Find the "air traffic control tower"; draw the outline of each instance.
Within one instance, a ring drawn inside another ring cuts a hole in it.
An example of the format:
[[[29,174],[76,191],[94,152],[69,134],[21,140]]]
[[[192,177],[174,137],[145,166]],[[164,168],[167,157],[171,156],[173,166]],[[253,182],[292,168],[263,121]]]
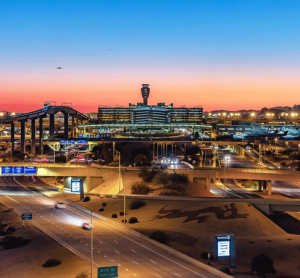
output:
[[[142,84],[141,93],[143,98],[143,102],[146,107],[147,105],[147,101],[149,97],[150,91],[149,84]]]

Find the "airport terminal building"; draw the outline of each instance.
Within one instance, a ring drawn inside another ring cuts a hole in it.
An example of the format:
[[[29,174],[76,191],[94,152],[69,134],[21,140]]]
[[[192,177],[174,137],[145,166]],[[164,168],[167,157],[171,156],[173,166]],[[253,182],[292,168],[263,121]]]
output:
[[[107,107],[99,106],[98,111],[98,124],[138,124],[153,125],[162,124],[166,125],[171,124],[202,124],[203,116],[203,110],[202,106],[198,106],[189,108],[185,107],[174,107],[172,103],[169,105],[165,105],[165,103],[159,103],[155,106],[151,105],[148,105],[147,99],[148,99],[150,93],[150,89],[148,84],[143,84],[141,90],[143,98],[143,102],[136,105],[131,104],[127,107]]]

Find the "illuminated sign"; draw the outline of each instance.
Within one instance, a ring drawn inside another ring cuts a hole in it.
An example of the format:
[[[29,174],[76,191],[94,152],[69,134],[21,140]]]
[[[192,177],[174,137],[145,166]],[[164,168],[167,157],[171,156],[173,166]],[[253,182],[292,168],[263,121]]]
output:
[[[23,166],[16,166],[18,167],[13,167],[13,174],[20,175],[24,174],[25,172],[25,170]]]
[[[32,218],[32,214],[28,213],[24,213],[26,214],[22,214],[22,220],[31,220]]]
[[[60,144],[75,144],[75,140],[62,140],[61,139]]]
[[[13,174],[13,167],[9,166],[4,166],[6,167],[2,167],[1,171],[2,175],[5,174]]]
[[[234,235],[218,235],[217,234],[216,239],[217,257],[232,257],[232,253],[233,254],[235,254],[235,250]],[[232,252],[233,250],[233,253]]]
[[[103,277],[118,277],[118,266],[111,266],[107,267],[98,267],[98,278]]]
[[[79,179],[72,179],[71,182],[71,192],[80,192],[81,182],[81,180]]]
[[[221,257],[230,256],[230,241],[218,241],[218,257]]]
[[[78,144],[87,144],[87,140],[79,140],[75,143]]]
[[[36,175],[37,174],[37,170],[35,166],[30,167],[32,166],[28,167],[25,167],[25,174]]]

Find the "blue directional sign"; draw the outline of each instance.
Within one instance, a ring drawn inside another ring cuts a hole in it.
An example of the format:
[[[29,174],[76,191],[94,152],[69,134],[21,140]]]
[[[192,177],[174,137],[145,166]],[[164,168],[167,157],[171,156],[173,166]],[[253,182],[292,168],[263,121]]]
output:
[[[37,170],[35,166],[30,167],[32,166],[28,167],[25,167],[25,174],[34,175],[38,174],[37,173]]]
[[[6,167],[2,167],[1,172],[3,176],[3,174],[10,175],[8,174],[13,174],[13,167],[9,166],[4,166]]]
[[[24,174],[25,172],[25,170],[23,166],[16,166],[18,167],[13,167],[13,174],[20,175]]]
[[[78,140],[77,139],[76,144],[87,144],[87,140]]]
[[[79,134],[78,137],[81,138],[84,136],[81,134]]]
[[[22,220],[31,220],[32,218],[32,214],[28,213],[24,213],[26,214],[22,214]]]
[[[60,144],[75,144],[75,140],[62,140],[61,139]]]
[[[118,277],[118,266],[111,266],[107,267],[98,267],[98,278],[103,277]]]

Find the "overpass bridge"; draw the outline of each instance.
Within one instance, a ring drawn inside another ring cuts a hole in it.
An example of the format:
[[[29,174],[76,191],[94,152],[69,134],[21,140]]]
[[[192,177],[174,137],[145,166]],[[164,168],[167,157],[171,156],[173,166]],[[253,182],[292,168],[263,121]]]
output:
[[[13,153],[14,149],[15,122],[21,122],[21,153],[25,153],[25,122],[31,121],[31,153],[35,154],[36,137],[35,139],[36,132],[36,120],[39,119],[39,144],[40,152],[42,152],[43,125],[43,120],[48,114],[50,118],[49,123],[49,130],[50,140],[54,139],[55,122],[54,119],[55,114],[60,112],[64,114],[64,138],[68,138],[68,134],[69,128],[68,129],[69,118],[70,115],[72,119],[71,130],[71,136],[74,137],[74,127],[78,125],[78,120],[89,119],[88,117],[69,106],[53,106],[49,104],[45,104],[43,109],[36,110],[31,112],[18,114],[13,116],[2,116],[0,119],[0,124],[11,124],[11,150]]]
[[[64,186],[67,188],[71,188],[71,179],[82,179],[83,183],[84,191],[86,194],[105,182],[112,182],[113,188],[109,189],[117,194],[123,189],[123,183],[119,184],[118,175],[119,177],[118,168],[114,167],[100,166],[81,166],[67,165],[45,164],[39,164],[25,163],[20,166],[29,167],[35,166],[37,169],[36,176],[45,177],[51,177],[58,176],[64,178]],[[271,181],[293,181],[300,182],[300,172],[280,170],[256,169],[234,169],[230,168],[226,170],[226,178],[231,179],[247,179],[267,181],[268,187],[268,193],[271,194]],[[263,211],[268,214],[285,211],[295,211],[300,212],[300,201],[292,200],[282,200],[266,198],[267,199],[262,198],[258,199],[247,199],[247,202],[252,204]],[[210,190],[210,180],[225,178],[225,171],[220,169],[215,170],[207,169],[205,170],[176,170],[176,172],[185,174],[189,176],[189,179],[199,184],[204,181],[206,190]],[[218,198],[178,197],[144,196],[141,198],[168,198],[168,200],[193,200],[229,202],[231,201],[230,199]],[[135,172],[138,174],[139,171],[128,170],[127,168],[121,167],[122,175],[131,172]],[[17,167],[13,164],[1,164],[2,167]],[[232,202],[245,202],[245,199],[232,199]],[[1,170],[1,176],[5,176]]]

